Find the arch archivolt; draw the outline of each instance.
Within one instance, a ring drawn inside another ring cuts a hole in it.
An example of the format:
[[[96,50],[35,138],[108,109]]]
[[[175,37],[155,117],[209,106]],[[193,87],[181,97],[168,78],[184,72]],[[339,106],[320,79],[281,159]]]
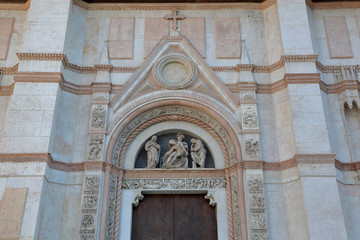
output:
[[[235,148],[234,143],[238,146],[240,146],[235,134],[232,138],[228,133],[233,131],[229,126],[225,127],[210,115],[200,110],[194,108],[182,106],[176,106],[164,106],[151,109],[143,112],[130,120],[120,131],[116,139],[112,138],[107,149],[112,149],[112,152],[108,152],[110,156],[109,161],[116,166],[122,167],[122,159],[124,158],[126,150],[131,142],[141,131],[150,126],[159,122],[170,121],[186,121],[200,126],[208,130],[211,135],[216,139],[222,149],[224,156],[226,165],[229,166],[241,160],[240,147]]]

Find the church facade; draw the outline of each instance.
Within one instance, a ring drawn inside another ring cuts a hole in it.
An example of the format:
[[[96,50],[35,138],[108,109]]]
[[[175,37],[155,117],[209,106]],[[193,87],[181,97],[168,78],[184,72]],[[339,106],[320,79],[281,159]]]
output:
[[[216,239],[227,240],[360,239],[360,101],[359,97],[360,27],[360,1],[271,0],[257,1],[169,1],[20,0],[0,2],[0,239],[122,239]]]

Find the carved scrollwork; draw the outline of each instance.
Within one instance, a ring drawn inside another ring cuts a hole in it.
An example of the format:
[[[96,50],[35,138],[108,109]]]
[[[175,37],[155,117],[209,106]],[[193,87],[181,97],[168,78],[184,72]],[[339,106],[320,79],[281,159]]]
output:
[[[91,116],[91,126],[92,128],[103,129],[105,128],[106,112],[106,107],[105,107],[101,105],[95,105],[94,107],[93,105]]]
[[[115,174],[111,173],[110,174],[110,183],[109,188],[110,186],[109,193],[108,212],[107,218],[106,229],[106,238],[109,239],[113,239],[114,234],[115,214],[116,203],[117,183],[117,177]]]
[[[261,177],[257,176],[249,176],[248,179],[248,184],[249,192],[252,193],[263,192],[263,182]]]
[[[255,214],[252,214],[251,219],[251,225],[253,229],[266,229],[266,218],[264,213],[259,213]]]
[[[205,189],[222,188],[226,188],[226,183],[225,179],[221,178],[192,178],[178,179],[166,178],[164,179],[124,179],[122,183],[122,188],[125,189]]]
[[[84,196],[83,199],[83,208],[86,209],[93,209],[97,207],[98,197],[95,195],[91,196]]]
[[[89,147],[88,160],[98,161],[102,159],[103,148],[104,140],[104,135],[98,134],[94,134],[96,135],[90,135],[89,138]]]
[[[254,157],[258,156],[260,151],[259,142],[257,140],[251,139],[249,139],[245,141],[245,151],[247,154],[248,155]]]
[[[85,179],[85,189],[83,190],[88,191],[97,191],[99,187],[100,181],[100,177],[98,176],[86,176]]]
[[[265,201],[263,196],[261,195],[252,195],[250,198],[250,208],[253,209],[264,209],[265,207]]]
[[[90,233],[93,230],[95,230],[95,224],[94,217],[91,215],[83,215],[81,222],[81,230],[91,230]]]
[[[237,175],[232,175],[230,179],[231,181],[231,187],[232,207],[233,220],[234,230],[234,238],[237,239],[241,239],[241,230],[240,213],[240,209],[238,191],[239,187],[238,184]]]
[[[256,105],[254,104],[243,104],[242,106],[241,104],[242,121],[243,127],[246,129],[251,129],[256,128],[258,127],[258,123]]]

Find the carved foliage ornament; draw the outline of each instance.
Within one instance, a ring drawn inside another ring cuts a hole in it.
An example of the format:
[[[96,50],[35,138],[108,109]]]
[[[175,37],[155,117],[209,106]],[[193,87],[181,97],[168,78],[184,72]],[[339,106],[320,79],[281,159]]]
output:
[[[173,53],[164,56],[159,59],[157,63],[153,67],[152,72],[156,81],[162,86],[169,89],[180,89],[185,88],[193,82],[197,75],[197,71],[196,67],[188,57],[182,54],[178,53]]]
[[[241,104],[242,119],[243,127],[249,129],[257,128],[258,127],[257,118],[257,114],[256,105],[251,104],[243,104],[242,106]]]
[[[112,156],[112,163],[118,167],[120,153],[126,140],[133,131],[142,124],[148,121],[157,117],[176,114],[177,115],[189,116],[202,121],[208,124],[221,138],[224,143],[229,155],[231,165],[236,162],[237,162],[235,150],[233,143],[227,132],[223,126],[214,119],[207,114],[195,109],[186,107],[172,106],[167,106],[150,110],[145,112],[141,114],[135,118],[126,126],[123,129],[120,133],[118,138],[116,141]]]
[[[92,176],[85,176],[84,178],[83,191],[81,211],[82,215],[81,218],[80,235],[80,239],[85,240],[90,240],[95,239],[95,221],[97,213],[98,201],[98,197],[100,182],[100,176],[96,175]]]
[[[226,183],[225,179],[221,178],[178,178],[180,179],[172,178],[160,178],[158,179],[123,179],[122,186],[123,189],[205,189],[222,188],[226,188]]]
[[[104,135],[100,134],[96,134],[94,135],[90,135],[89,138],[89,147],[88,160],[98,161],[102,159],[103,148],[104,140]]]
[[[248,139],[247,141],[246,139],[245,146],[245,152],[250,156],[255,157],[259,155],[260,148],[259,147],[259,142],[253,139]]]
[[[94,107],[93,105],[91,116],[91,127],[93,128],[100,129],[104,129],[105,127],[106,107],[100,105],[95,105]]]
[[[240,206],[238,192],[238,188],[239,190],[238,184],[237,175],[232,175],[231,178],[231,185],[232,193],[231,191],[232,201],[232,211],[233,217],[234,233],[234,237],[236,240],[240,240],[241,238],[241,231],[240,212]]]

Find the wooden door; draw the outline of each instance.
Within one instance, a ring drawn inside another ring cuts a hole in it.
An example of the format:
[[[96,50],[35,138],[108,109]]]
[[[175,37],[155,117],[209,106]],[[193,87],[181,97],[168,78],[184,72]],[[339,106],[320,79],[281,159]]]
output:
[[[210,206],[208,200],[204,199],[204,195],[185,194],[181,195],[172,195],[145,195],[144,200],[140,202],[139,206],[133,209],[132,232],[132,240],[199,240],[204,239],[208,240],[217,239],[217,228],[215,211],[215,207]]]

